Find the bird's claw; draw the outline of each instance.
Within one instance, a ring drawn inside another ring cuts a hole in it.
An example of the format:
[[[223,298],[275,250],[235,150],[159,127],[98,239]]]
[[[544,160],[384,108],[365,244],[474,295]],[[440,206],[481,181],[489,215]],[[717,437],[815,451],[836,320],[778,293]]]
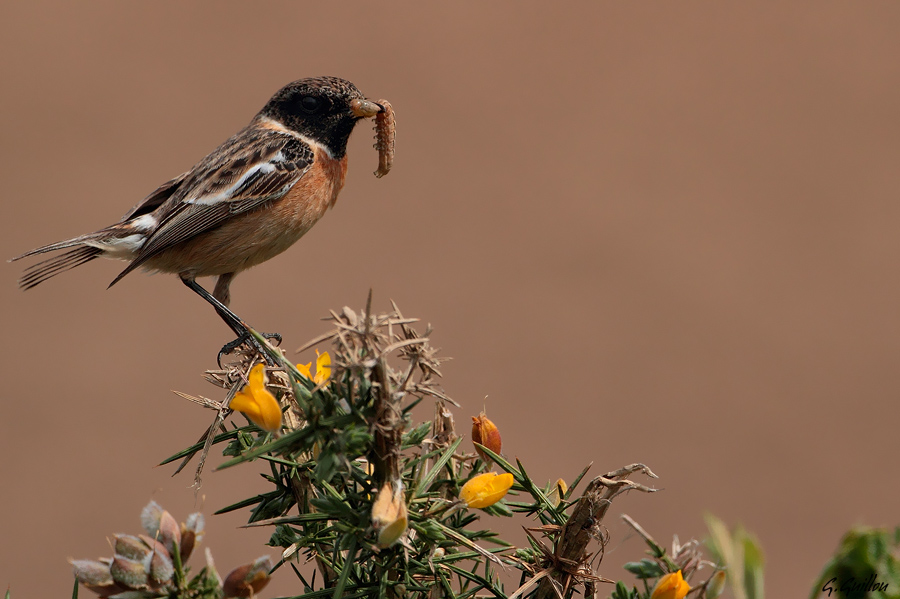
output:
[[[272,344],[276,347],[280,346],[283,339],[281,334],[277,333],[260,333],[261,336],[268,340],[272,340],[272,339],[276,340],[276,343]]]
[[[263,356],[266,361],[271,363],[271,359],[265,349],[255,337],[247,331],[232,341],[225,344],[220,350],[217,356],[217,362],[220,368],[223,368],[222,361],[223,356],[229,355],[233,353],[243,345],[247,345]],[[258,333],[264,338],[268,340],[275,340],[274,346],[279,346],[282,341],[282,336],[277,333]]]

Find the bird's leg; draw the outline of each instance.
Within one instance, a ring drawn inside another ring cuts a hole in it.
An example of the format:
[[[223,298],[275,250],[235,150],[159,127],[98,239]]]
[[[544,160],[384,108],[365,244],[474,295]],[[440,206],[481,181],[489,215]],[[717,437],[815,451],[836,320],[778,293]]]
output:
[[[221,357],[230,353],[236,348],[245,343],[250,344],[256,351],[262,355],[269,364],[273,364],[273,360],[259,343],[250,333],[247,327],[240,318],[218,299],[212,295],[192,278],[181,276],[182,282],[214,307],[219,315],[238,337],[238,338],[222,347],[218,356],[218,361],[221,362]]]
[[[212,295],[222,303],[226,307],[230,305],[230,284],[236,275],[236,273],[227,273],[219,275]],[[241,344],[242,338],[240,337],[223,348],[225,354],[229,354]],[[267,339],[276,339],[279,345],[282,341],[282,336],[277,333],[267,333],[261,332],[260,335]]]
[[[240,318],[235,314],[221,301],[212,295],[192,278],[181,277],[182,282],[214,307],[223,320],[236,335],[245,335],[248,331],[246,326]]]
[[[218,276],[212,295],[223,305],[227,307],[230,305],[230,284],[237,273],[226,273]]]

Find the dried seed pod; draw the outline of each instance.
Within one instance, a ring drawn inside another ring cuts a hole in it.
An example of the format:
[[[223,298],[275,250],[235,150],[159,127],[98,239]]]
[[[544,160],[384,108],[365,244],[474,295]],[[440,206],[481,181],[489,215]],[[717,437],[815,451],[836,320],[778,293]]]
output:
[[[147,554],[150,558],[149,565],[151,582],[157,586],[168,584],[174,575],[174,565],[169,552],[163,544],[155,539],[145,535],[139,535],[139,539],[148,547],[148,551],[153,555]],[[118,542],[117,545],[117,556],[122,555],[118,550]],[[133,557],[130,559],[138,559]]]
[[[149,575],[151,583],[157,586],[166,586],[171,584],[175,572],[173,563],[167,552],[155,551],[150,562]]]
[[[110,571],[111,559],[103,559],[99,560],[70,560],[75,578],[88,589],[96,593],[101,597],[109,597],[129,590],[128,588],[114,581]]]
[[[262,556],[252,563],[238,567],[227,575],[223,583],[223,595],[227,598],[238,597],[243,598],[255,596],[267,585],[270,579],[268,572],[273,568],[269,556]]]
[[[141,515],[141,521],[144,528],[151,537],[155,537],[158,533],[163,512],[166,511],[156,502],[152,500],[143,508]]]
[[[181,532],[180,527],[171,514],[154,501],[151,500],[143,509],[141,515],[142,524],[149,536],[158,540],[164,545],[171,555],[175,546],[181,544]]]
[[[115,557],[110,567],[110,572],[115,582],[129,589],[138,590],[148,588],[149,584],[149,579],[147,568],[144,563],[135,561],[122,557]]]
[[[478,417],[473,417],[472,436],[473,442],[485,447],[497,454],[500,454],[502,445],[499,430],[493,422],[482,411]],[[482,451],[480,447],[476,444],[475,448],[482,460],[486,462],[490,462],[488,455]]]
[[[136,561],[142,561],[149,557],[152,551],[140,538],[130,535],[114,535],[115,541],[115,556],[122,557]]]
[[[77,580],[83,584],[98,587],[112,585],[113,581],[109,564],[104,563],[96,560],[71,560],[74,575]]]
[[[375,147],[379,154],[379,161],[378,168],[374,173],[376,177],[381,178],[389,172],[392,166],[394,156],[396,128],[394,114],[391,104],[387,100],[380,99],[377,103],[382,106],[384,110],[375,115]]]
[[[174,548],[181,549],[182,563],[203,534],[203,516],[198,513],[190,515],[187,522],[179,526],[172,515],[152,500],[142,511],[141,520],[147,534],[135,535],[114,534],[114,558],[102,558],[98,560],[71,560],[76,580],[102,597],[166,597],[174,588],[175,567],[172,557]]]
[[[181,558],[182,562],[186,562],[190,556],[196,543],[203,537],[204,519],[202,514],[198,512],[189,515],[185,523],[181,524],[181,532],[182,542],[180,548]]]
[[[175,550],[181,544],[181,530],[179,524],[169,512],[164,510],[161,516],[159,527],[156,536],[157,540],[163,544],[170,554],[174,554]]]

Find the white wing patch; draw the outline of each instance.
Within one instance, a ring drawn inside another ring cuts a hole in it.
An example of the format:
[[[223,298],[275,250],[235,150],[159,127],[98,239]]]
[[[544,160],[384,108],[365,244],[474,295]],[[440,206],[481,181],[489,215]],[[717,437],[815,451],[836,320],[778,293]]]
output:
[[[122,237],[97,240],[85,241],[84,244],[100,249],[104,251],[104,257],[127,260],[131,260],[146,241],[147,237],[139,233]]]
[[[188,198],[183,201],[186,203],[200,205],[212,205],[224,201],[228,201],[232,196],[235,190],[239,189],[248,179],[257,173],[268,174],[276,170],[274,163],[282,162],[286,159],[283,153],[280,151],[267,162],[257,164],[250,168],[240,177],[236,180],[228,187],[216,193],[199,197]]]
[[[152,213],[148,213],[132,220],[129,223],[132,227],[139,231],[149,231],[156,227],[158,220]]]

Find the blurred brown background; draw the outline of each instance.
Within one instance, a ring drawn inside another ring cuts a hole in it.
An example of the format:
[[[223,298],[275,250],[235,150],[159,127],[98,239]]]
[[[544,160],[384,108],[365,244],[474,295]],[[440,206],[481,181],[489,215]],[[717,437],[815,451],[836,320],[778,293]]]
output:
[[[290,251],[238,278],[232,289],[234,310],[260,329],[281,331],[291,349],[325,330],[318,318],[346,304],[360,309],[370,286],[381,311],[394,299],[405,312],[435,324],[434,343],[455,359],[444,367],[446,391],[466,406],[455,413],[462,424],[484,406],[503,431],[505,454],[520,457],[537,479],[571,478],[590,460],[596,474],[639,460],[658,472],[663,493],[618,499],[607,523],[613,538],[600,573],[625,578],[618,565],[644,551],[617,518],[629,512],[659,539],[704,535],[704,510],[757,532],[767,553],[769,595],[803,597],[843,532],[854,524],[897,525],[897,440],[900,340],[898,163],[900,159],[900,9],[895,2],[593,2],[550,9],[543,3],[375,3],[111,2],[21,2],[0,4],[2,179],[0,257],[108,225],[160,183],[188,167],[245,124],[279,86],[297,78],[330,73],[353,80],[369,97],[390,99],[399,117],[395,171],[377,181],[371,130],[363,125],[351,141],[349,179],[335,210]],[[102,260],[22,294],[15,286],[23,264],[5,265],[2,278],[4,399],[0,433],[0,585],[11,584],[14,597],[63,597],[72,592],[67,558],[108,555],[107,534],[139,530],[138,511],[152,496],[181,518],[196,507],[210,512],[267,487],[252,467],[207,475],[196,503],[189,476],[153,464],[198,438],[211,414],[174,396],[169,390],[216,396],[201,376],[229,332],[209,307],[171,276],[131,275],[111,290],[104,289],[123,265]],[[266,552],[267,532],[238,530],[246,511],[209,519],[207,540],[223,573]],[[293,575],[285,570],[264,596],[294,594]],[[504,529],[521,540],[520,520]]]

